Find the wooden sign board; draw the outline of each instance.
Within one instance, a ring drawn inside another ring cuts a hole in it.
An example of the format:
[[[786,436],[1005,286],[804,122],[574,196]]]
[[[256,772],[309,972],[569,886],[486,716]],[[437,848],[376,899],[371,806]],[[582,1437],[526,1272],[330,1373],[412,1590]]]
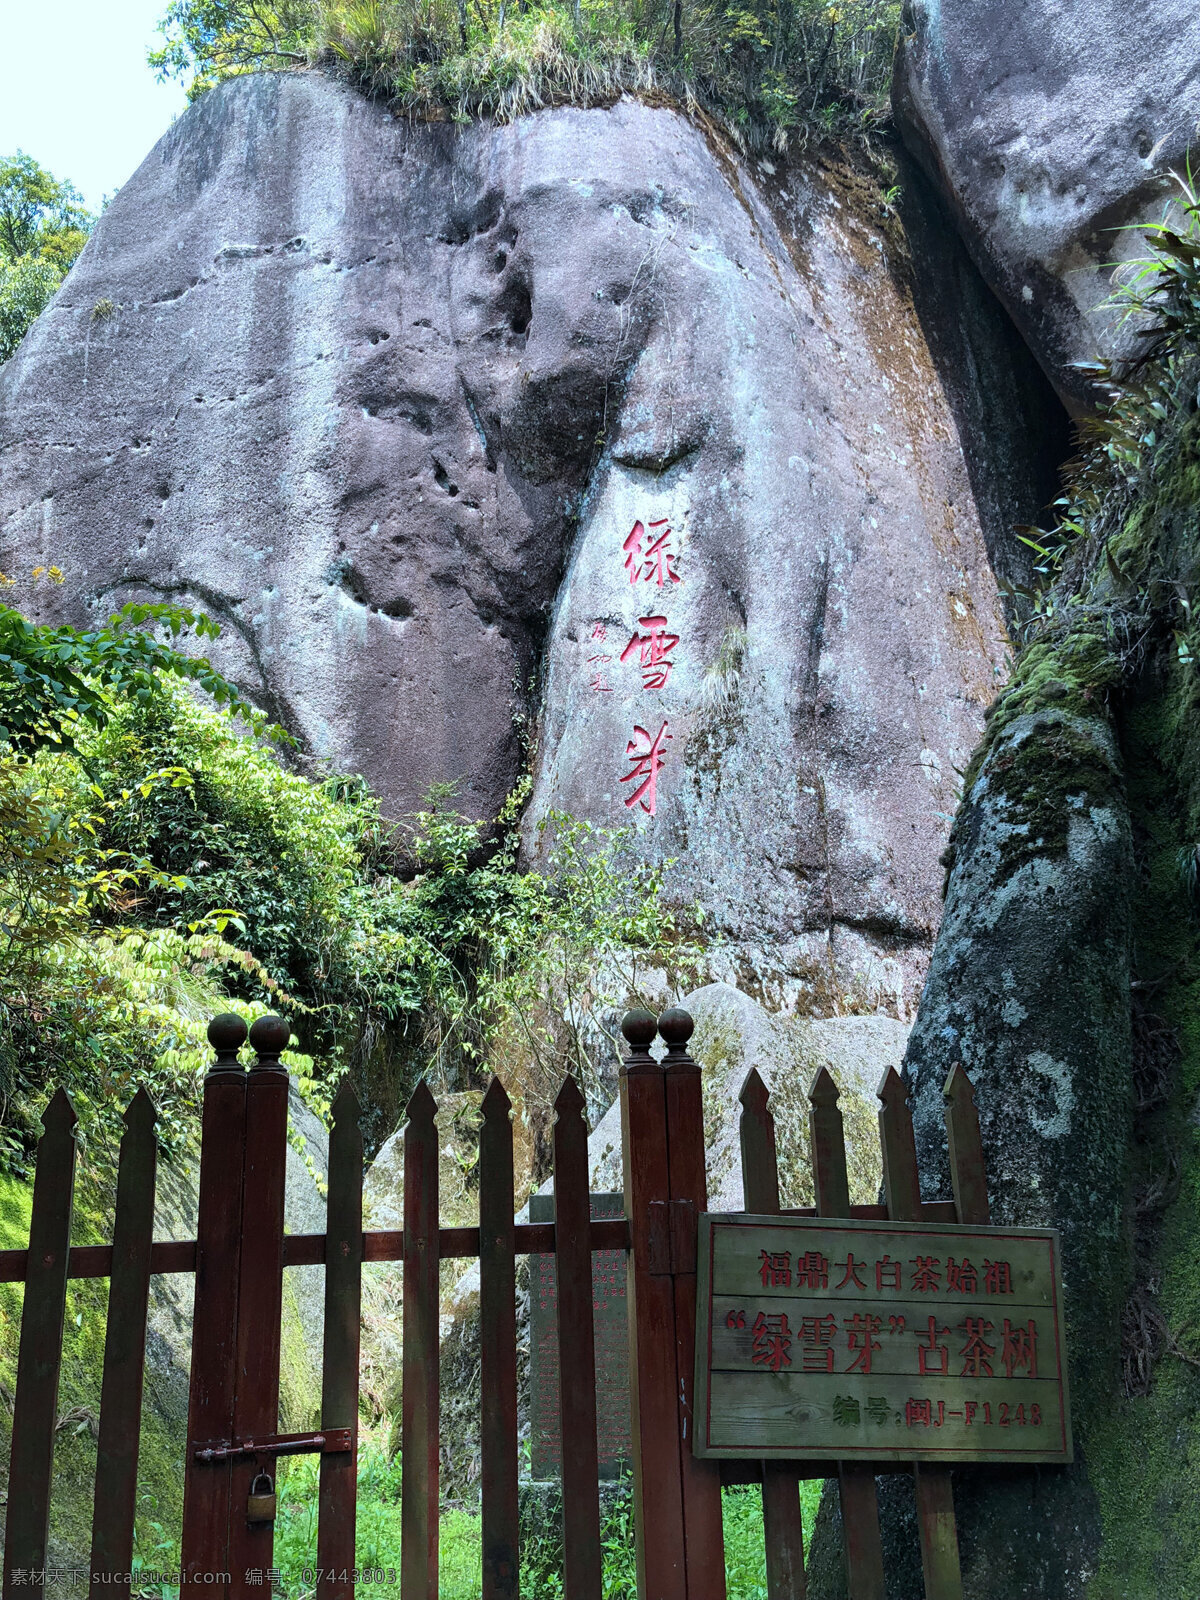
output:
[[[952,1463],[1069,1463],[1073,1458],[1065,1361],[1059,1240],[1056,1230],[818,1219],[804,1217],[704,1214],[699,1234],[694,1453],[702,1457]]]
[[[632,1456],[626,1251],[595,1251],[592,1256],[598,1459],[600,1479],[618,1479],[628,1468]],[[530,1257],[530,1407],[531,1477],[535,1480],[554,1480],[562,1476],[556,1266],[552,1253]],[[593,1193],[590,1198],[592,1218],[624,1217],[624,1196],[620,1193]],[[554,1222],[554,1196],[535,1194],[530,1201],[530,1222]]]

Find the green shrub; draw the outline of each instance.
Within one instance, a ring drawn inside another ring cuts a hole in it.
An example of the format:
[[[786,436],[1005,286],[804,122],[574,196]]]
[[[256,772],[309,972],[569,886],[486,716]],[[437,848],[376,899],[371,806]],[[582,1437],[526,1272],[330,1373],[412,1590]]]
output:
[[[230,707],[261,729],[262,720],[202,658],[184,657],[143,630],[150,623],[212,635],[212,624],[168,607],[134,607],[92,632],[35,627],[9,606],[0,610],[0,883],[0,1160],[21,1167],[36,1135],[37,1113],[51,1081],[69,1087],[89,1138],[103,1130],[110,1144],[132,1089],[144,1082],[161,1102],[166,1124],[188,1121],[206,1054],[202,1022],[217,1009],[284,1009],[299,1032],[304,1054],[291,1057],[319,1110],[342,1071],[355,1070],[374,1140],[390,1134],[418,1077],[431,1073],[447,1088],[467,1087],[490,1065],[521,1079],[524,1116],[545,1121],[565,1062],[588,1083],[614,1014],[638,993],[641,961],[661,963],[679,946],[673,919],[660,902],[664,870],[637,859],[631,833],[553,817],[545,873],[520,870],[516,829],[527,779],[492,824],[462,817],[445,789],[403,826],[386,825],[361,779],[333,777],[318,782],[284,767],[272,747],[230,718]],[[193,683],[223,700],[225,711],[200,706],[184,686]]]

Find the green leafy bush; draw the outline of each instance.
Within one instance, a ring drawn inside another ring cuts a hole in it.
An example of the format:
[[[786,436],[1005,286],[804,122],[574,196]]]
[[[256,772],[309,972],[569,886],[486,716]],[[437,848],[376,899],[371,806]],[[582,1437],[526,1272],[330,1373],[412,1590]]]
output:
[[[738,140],[747,145],[782,144],[797,130],[847,125],[877,116],[885,103],[900,0],[673,0],[579,0],[514,4],[507,0],[307,0],[173,0],[162,21],[164,45],[149,58],[161,73],[186,79],[193,97],[224,77],[258,69],[323,63],[413,115],[509,118],[549,104],[606,104],[623,92],[666,95],[719,116]]]
[[[530,1116],[547,1112],[566,1063],[590,1083],[612,1014],[638,993],[643,963],[687,956],[662,900],[663,869],[637,859],[631,834],[555,816],[545,872],[522,871],[516,825],[527,786],[516,791],[494,824],[470,820],[454,810],[452,788],[433,793],[428,808],[400,826],[388,826],[361,780],[333,777],[317,782],[282,767],[271,749],[179,691],[168,691],[145,702],[125,700],[78,748],[79,772],[105,805],[98,843],[153,872],[140,891],[136,917],[145,926],[194,932],[206,926],[235,940],[258,965],[230,975],[245,1000],[259,994],[264,977],[279,987],[308,1052],[322,1060],[327,1083],[349,1068],[357,1077],[374,1137],[390,1134],[418,1077],[430,1073],[447,1088],[468,1087],[488,1065],[521,1080]]]
[[[12,607],[0,610],[0,883],[0,1156],[19,1166],[31,1146],[45,1085],[62,1081],[78,1099],[87,1134],[110,1137],[134,1087],[145,1082],[163,1103],[165,1116],[188,1119],[205,1053],[202,1018],[221,1008],[285,1009],[305,1052],[292,1058],[319,1109],[342,1072],[355,1071],[373,1139],[390,1134],[417,1079],[431,1073],[443,1087],[466,1088],[489,1066],[519,1082],[523,1114],[535,1125],[547,1120],[565,1063],[589,1084],[618,1012],[639,993],[641,965],[687,957],[661,896],[663,870],[637,859],[631,835],[555,816],[543,874],[521,869],[517,828],[525,783],[492,824],[458,815],[449,789],[403,826],[386,825],[361,779],[307,777],[282,766],[257,712],[201,657],[181,655],[169,638],[215,636],[214,624],[170,607],[132,606],[93,631],[34,626]],[[203,688],[223,709],[202,706],[188,691]],[[38,1044],[52,1018],[52,1045]]]
[[[223,939],[220,918],[147,930],[137,922],[148,896],[183,892],[186,875],[160,868],[145,855],[107,838],[127,795],[108,795],[88,777],[84,750],[124,708],[150,709],[167,701],[170,678],[208,685],[226,704],[244,704],[237,690],[200,658],[187,658],[137,626],[153,622],[174,634],[213,635],[206,621],[172,608],[127,608],[104,628],[86,632],[33,625],[12,607],[0,606],[0,961],[0,1167],[22,1172],[37,1136],[38,1115],[49,1085],[62,1084],[73,1095],[84,1155],[112,1168],[122,1113],[138,1086],[149,1087],[159,1105],[161,1134],[168,1153],[185,1141],[192,1127],[199,1079],[207,1053],[204,1029],[214,1010],[229,1008],[225,989],[241,987],[240,1007],[250,1017],[266,1009],[275,985],[263,965]],[[144,769],[139,777],[141,798],[179,784],[179,772]]]

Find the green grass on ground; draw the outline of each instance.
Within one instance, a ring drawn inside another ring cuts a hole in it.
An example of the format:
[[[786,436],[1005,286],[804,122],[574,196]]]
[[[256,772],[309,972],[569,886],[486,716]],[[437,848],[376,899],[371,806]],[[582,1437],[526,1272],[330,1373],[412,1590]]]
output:
[[[401,1475],[399,1458],[389,1461],[382,1450],[368,1443],[359,1452],[357,1561],[364,1580],[357,1585],[359,1600],[379,1600],[381,1589],[398,1583],[400,1561]],[[290,1600],[311,1600],[315,1587],[319,1462],[315,1458],[295,1458],[284,1465],[279,1484],[279,1510],[275,1536],[275,1566],[281,1576],[277,1592]],[[761,1494],[755,1486],[726,1490],[723,1497],[728,1600],[766,1600],[766,1585]],[[481,1543],[479,1514],[466,1510],[446,1510],[440,1522],[439,1600],[477,1600],[481,1589]],[[604,1600],[636,1600],[636,1586],[632,1519],[629,1496],[619,1496],[602,1523]],[[140,1526],[138,1562],[146,1570],[162,1569],[173,1564],[161,1543],[158,1524],[147,1518]],[[562,1600],[562,1582],[552,1569],[531,1590],[522,1585],[524,1600]],[[801,1496],[806,1544],[810,1540],[820,1495],[820,1482],[802,1483]],[[138,1592],[146,1600],[176,1600],[174,1589],[144,1586]]]

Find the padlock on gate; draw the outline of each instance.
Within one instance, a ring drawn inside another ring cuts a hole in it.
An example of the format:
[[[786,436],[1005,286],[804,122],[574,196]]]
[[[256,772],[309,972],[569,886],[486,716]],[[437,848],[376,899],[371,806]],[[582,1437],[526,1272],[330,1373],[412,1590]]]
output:
[[[247,1503],[247,1521],[251,1523],[274,1522],[277,1512],[277,1497],[271,1477],[266,1471],[260,1471],[254,1476]]]

